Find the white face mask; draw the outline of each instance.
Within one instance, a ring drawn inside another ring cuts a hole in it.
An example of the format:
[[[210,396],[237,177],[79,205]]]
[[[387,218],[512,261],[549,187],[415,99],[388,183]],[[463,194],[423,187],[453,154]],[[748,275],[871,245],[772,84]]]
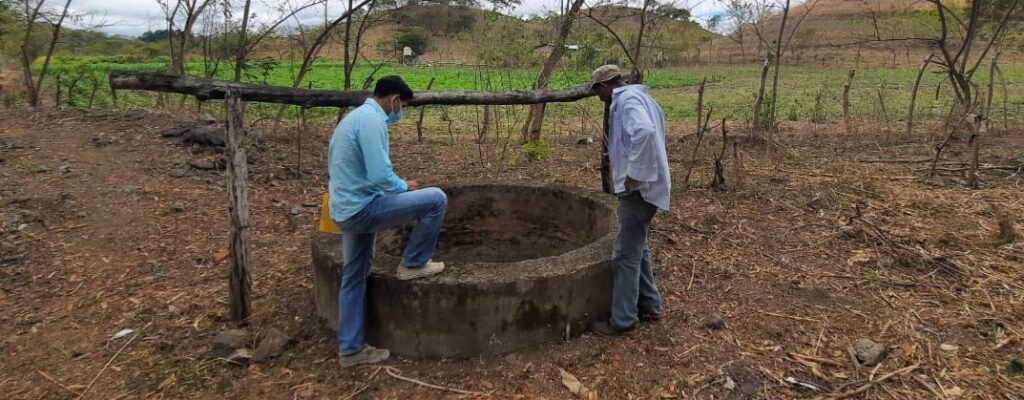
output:
[[[401,118],[401,101],[400,96],[395,96],[394,99],[399,101],[397,105],[392,104],[392,110],[387,116],[387,123],[390,125],[397,123]],[[397,107],[397,111],[395,111]]]

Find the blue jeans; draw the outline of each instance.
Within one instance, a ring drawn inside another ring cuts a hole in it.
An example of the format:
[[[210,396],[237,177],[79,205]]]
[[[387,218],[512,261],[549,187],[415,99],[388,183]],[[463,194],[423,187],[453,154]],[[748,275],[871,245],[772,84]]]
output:
[[[366,303],[366,283],[372,268],[376,232],[397,227],[416,220],[416,224],[402,258],[401,265],[409,267],[422,267],[433,256],[447,207],[447,198],[444,192],[437,188],[425,189],[378,197],[349,219],[338,223],[342,230],[343,262],[342,280],[339,290],[339,325],[337,333],[339,351],[343,356],[358,353],[366,347],[364,333],[364,318]]]
[[[613,328],[623,330],[634,326],[639,322],[638,312],[649,314],[660,314],[662,304],[660,295],[655,283],[648,242],[648,236],[652,220],[658,208],[646,201],[637,193],[619,198],[618,214],[620,229],[613,255],[614,267],[612,306],[610,323]]]

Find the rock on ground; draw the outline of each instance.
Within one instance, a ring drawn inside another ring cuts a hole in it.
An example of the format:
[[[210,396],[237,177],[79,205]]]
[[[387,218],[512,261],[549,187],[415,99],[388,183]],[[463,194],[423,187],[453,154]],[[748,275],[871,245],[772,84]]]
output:
[[[247,347],[248,343],[248,335],[247,331],[240,329],[233,329],[220,332],[213,339],[211,356],[218,358],[227,358],[233,354],[238,350]]]

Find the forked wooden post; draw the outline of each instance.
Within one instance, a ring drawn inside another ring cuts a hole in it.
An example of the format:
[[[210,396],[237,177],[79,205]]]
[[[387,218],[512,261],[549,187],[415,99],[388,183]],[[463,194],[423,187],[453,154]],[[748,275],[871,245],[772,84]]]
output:
[[[852,88],[853,80],[856,72],[855,68],[848,71],[847,80],[844,86],[842,101],[845,128],[847,135],[851,135],[853,132],[850,115],[850,93]]]
[[[226,143],[227,167],[227,182],[229,197],[230,239],[229,307],[232,321],[239,325],[247,325],[251,312],[250,242],[251,235],[250,212],[248,199],[247,170],[247,156],[242,144],[244,132],[244,103],[230,91],[225,95],[225,108],[227,116]]]
[[[608,145],[610,130],[610,102],[604,103],[603,122],[602,156],[601,160],[600,169],[602,185],[602,190],[606,193],[614,193],[614,188],[610,168],[610,160],[608,152]]]

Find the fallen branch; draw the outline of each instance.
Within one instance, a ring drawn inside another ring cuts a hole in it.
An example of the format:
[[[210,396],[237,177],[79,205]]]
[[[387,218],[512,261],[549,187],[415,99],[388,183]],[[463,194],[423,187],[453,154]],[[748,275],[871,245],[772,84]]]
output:
[[[977,171],[994,170],[1019,171],[1024,169],[1024,165],[1018,166],[1014,166],[1010,165],[1006,166],[990,165],[986,166],[980,166],[976,168]],[[934,171],[949,172],[963,172],[967,171],[975,169],[971,167],[955,168],[946,168],[938,167],[934,169]],[[922,169],[915,169],[915,172],[920,172],[933,170],[932,168],[926,168]]]
[[[820,320],[811,318],[795,316],[768,312],[761,310],[756,310],[760,313],[765,315],[791,319],[802,321],[811,322],[821,322]]]
[[[394,378],[428,388],[442,391],[446,391],[456,393],[467,395],[490,397],[491,395],[487,393],[470,391],[435,385],[424,382],[403,376],[397,372],[398,370],[393,367],[384,367],[384,371],[389,375]]]
[[[346,91],[309,89],[242,83],[155,73],[114,71],[110,73],[110,85],[112,89],[143,90],[191,95],[200,100],[223,99],[228,91],[243,100],[247,101],[288,104],[304,107],[347,107],[360,106],[372,93],[368,91]],[[518,105],[554,102],[571,102],[596,95],[589,83],[571,88],[558,90],[511,91],[501,92],[459,91],[429,91],[417,92],[413,99],[409,101],[409,106],[439,105]]]
[[[931,162],[933,158],[928,158],[926,159],[875,159],[861,160],[857,160],[857,162],[862,163],[872,163],[895,164],[911,164]]]
[[[878,378],[878,379],[867,383],[854,390],[834,395],[832,397],[840,399],[855,396],[865,392],[872,387],[893,377],[907,374],[919,368],[921,364],[914,364],[914,365],[895,371]]]

